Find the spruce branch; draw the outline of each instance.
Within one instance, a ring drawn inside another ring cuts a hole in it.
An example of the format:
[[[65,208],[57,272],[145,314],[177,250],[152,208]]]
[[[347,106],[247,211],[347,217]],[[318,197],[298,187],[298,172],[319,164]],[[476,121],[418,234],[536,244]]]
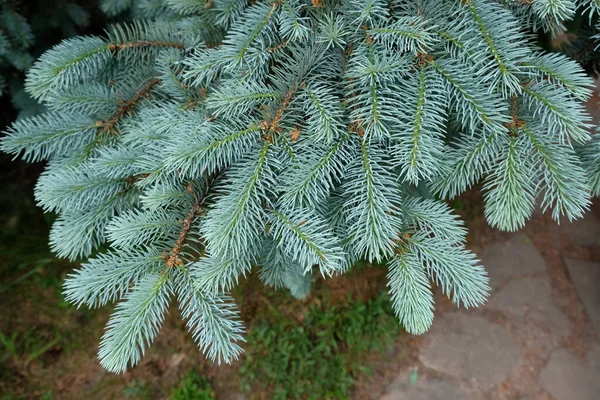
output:
[[[116,53],[122,50],[143,47],[169,47],[181,49],[185,49],[184,45],[180,43],[166,42],[159,41],[140,40],[124,43],[108,43],[107,47],[111,52]]]
[[[432,282],[458,306],[480,306],[489,294],[487,274],[474,255],[465,248],[467,230],[448,204],[434,197],[453,198],[481,181],[487,222],[506,231],[523,227],[538,199],[554,218],[580,218],[589,207],[591,193],[600,193],[599,135],[589,135],[590,120],[581,103],[590,96],[591,80],[574,60],[537,49],[528,31],[560,32],[576,9],[596,15],[595,0],[518,1],[354,0],[343,2],[284,0],[171,0],[160,2],[102,0],[103,7],[110,13],[127,11],[142,19],[110,28],[105,36],[70,38],[42,55],[28,73],[26,88],[49,111],[14,123],[0,140],[1,150],[29,161],[47,161],[47,169],[37,182],[36,199],[43,209],[59,213],[50,233],[51,250],[70,259],[89,257],[64,283],[68,301],[93,308],[118,301],[100,346],[99,360],[108,371],[121,372],[137,362],[158,333],[171,297],[176,297],[190,334],[207,357],[221,363],[239,358],[244,329],[230,293],[243,277],[257,271],[265,285],[289,289],[294,297],[303,298],[309,294],[313,271],[327,277],[349,271],[359,260],[388,264],[388,287],[396,314],[409,333],[422,334],[433,324]],[[17,16],[0,35],[0,53],[15,54],[14,48],[28,45],[27,25]],[[578,45],[579,53],[594,51],[596,37]],[[27,58],[13,57],[12,65],[27,65]]]
[[[174,283],[177,296],[179,300],[183,319],[187,320],[186,324],[197,344],[207,357],[213,361],[230,363],[238,358],[243,349],[235,342],[244,342],[243,334],[245,330],[239,317],[239,312],[235,306],[231,297],[223,293],[211,296],[199,291],[194,286],[193,280],[185,270],[178,268],[175,272]]]
[[[120,101],[120,106],[112,116],[106,121],[97,121],[96,126],[107,132],[114,134],[116,133],[116,127],[123,117],[132,115],[135,108],[142,99],[149,97],[152,89],[161,81],[157,78],[152,79],[138,90],[133,97],[125,101]]]
[[[426,332],[432,326],[434,315],[434,301],[430,283],[424,268],[416,257],[407,250],[399,250],[396,255],[389,264],[388,283],[389,290],[393,307],[402,324],[409,333],[418,335]]]
[[[587,178],[584,170],[577,162],[574,151],[565,145],[553,142],[543,135],[536,134],[536,127],[527,125],[522,128],[524,133],[533,146],[537,154],[534,160],[538,166],[543,184],[538,189],[543,195],[541,207],[545,211],[552,208],[552,217],[558,221],[561,216],[565,216],[570,220],[580,218],[590,205],[590,195],[587,186]]]
[[[187,185],[186,188],[192,195],[195,199],[189,212],[182,222],[180,231],[176,241],[169,254],[165,258],[165,265],[170,268],[172,268],[183,265],[184,263],[180,256],[183,248],[190,234],[193,224],[197,218],[205,212],[203,206],[209,193],[210,189],[216,178],[209,176],[204,184],[204,192],[197,196],[190,185]]]
[[[101,340],[98,355],[101,365],[110,372],[124,372],[128,366],[137,364],[144,353],[146,346],[150,345],[158,333],[166,313],[172,288],[171,277],[167,274],[154,273],[146,276],[126,297],[118,306],[108,322],[107,329]]]
[[[533,113],[534,117],[539,117],[551,136],[555,138],[562,143],[569,143],[573,142],[584,143],[589,140],[589,134],[586,130],[589,126],[590,117],[585,110],[581,109],[573,98],[569,96],[566,90],[554,87],[545,81],[534,83],[523,85],[523,99],[526,107]]]
[[[97,308],[121,299],[130,291],[132,283],[134,287],[148,274],[159,272],[163,267],[163,259],[160,253],[154,250],[145,249],[128,252],[114,251],[102,253],[84,263],[80,269],[68,275],[63,287],[66,300],[77,307],[85,305],[91,308]]]
[[[487,219],[491,225],[507,231],[515,231],[522,228],[532,213],[535,205],[535,195],[536,191],[535,184],[531,179],[531,172],[535,167],[529,163],[532,157],[532,147],[526,144],[524,135],[512,136],[503,141],[503,150],[500,155],[498,164],[493,168],[484,185],[486,205],[485,214]]]
[[[342,269],[342,248],[336,243],[340,242],[327,227],[325,221],[317,215],[307,210],[300,210],[296,209],[284,213],[275,209],[270,211],[270,234],[291,261],[297,263],[305,273],[309,273],[314,265],[318,265],[323,276],[331,276]]]

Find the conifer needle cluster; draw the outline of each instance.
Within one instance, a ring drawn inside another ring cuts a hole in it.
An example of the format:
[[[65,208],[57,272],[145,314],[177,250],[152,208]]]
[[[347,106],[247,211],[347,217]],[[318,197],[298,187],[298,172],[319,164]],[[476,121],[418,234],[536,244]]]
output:
[[[389,293],[400,321],[409,333],[424,334],[434,321],[433,283],[457,305],[474,307],[484,303],[489,291],[487,274],[474,255],[465,248],[466,229],[445,202],[481,182],[485,201],[485,214],[490,225],[509,232],[522,228],[538,203],[557,220],[581,218],[600,186],[599,140],[588,146],[591,125],[582,103],[591,95],[592,81],[577,63],[562,55],[547,53],[535,46],[533,31],[560,32],[579,8],[593,19],[600,9],[598,1],[387,0],[196,0],[134,1],[104,0],[104,9],[115,14],[131,8],[148,19],[111,27],[105,36],[84,36],[66,40],[41,56],[28,73],[26,89],[49,109],[48,113],[13,123],[0,143],[3,151],[30,161],[48,161],[36,187],[36,201],[47,211],[59,214],[49,236],[52,249],[61,257],[86,260],[65,282],[66,299],[78,306],[98,307],[118,301],[100,345],[99,360],[108,371],[121,372],[136,364],[158,333],[171,300],[175,299],[195,341],[209,359],[228,362],[241,355],[244,329],[230,291],[248,274],[257,273],[266,286],[289,288],[296,297],[307,296],[312,275],[327,277],[346,272],[359,260],[388,264]],[[585,146],[585,156],[577,155],[576,146]]]

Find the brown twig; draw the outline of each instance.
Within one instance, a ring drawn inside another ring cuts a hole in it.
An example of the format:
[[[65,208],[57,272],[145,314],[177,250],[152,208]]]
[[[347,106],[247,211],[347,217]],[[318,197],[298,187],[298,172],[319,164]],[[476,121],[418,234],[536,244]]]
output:
[[[519,119],[518,96],[512,96],[511,117],[511,121],[502,125],[509,130],[509,136],[516,136],[519,129],[525,125],[525,121]]]
[[[97,121],[96,126],[106,131],[114,133],[115,132],[115,128],[119,121],[126,115],[132,114],[134,108],[141,100],[149,95],[153,87],[159,83],[159,78],[154,78],[139,90],[136,93],[133,97],[126,101],[120,101],[121,105],[112,117],[106,121]]]
[[[271,121],[263,121],[262,124],[264,130],[266,131],[262,138],[266,141],[272,141],[276,133],[280,133],[282,130],[280,127],[280,123],[286,109],[288,108],[292,101],[293,96],[297,88],[297,84],[295,82],[287,92],[281,105],[275,114]]]
[[[193,204],[191,209],[185,219],[183,220],[180,232],[175,244],[169,253],[165,257],[165,265],[170,268],[174,268],[183,265],[184,262],[181,258],[181,252],[189,236],[193,224],[197,218],[204,213],[203,205],[208,195],[209,189],[216,178],[214,176],[207,178],[206,185],[202,194],[198,196],[196,194],[189,183],[186,187],[189,193],[193,195],[196,199]]]
[[[151,41],[142,40],[126,43],[121,44],[109,43],[108,45],[108,49],[114,52],[116,52],[120,50],[134,48],[155,46],[156,47],[169,47],[183,49],[185,48],[183,44],[171,42]]]

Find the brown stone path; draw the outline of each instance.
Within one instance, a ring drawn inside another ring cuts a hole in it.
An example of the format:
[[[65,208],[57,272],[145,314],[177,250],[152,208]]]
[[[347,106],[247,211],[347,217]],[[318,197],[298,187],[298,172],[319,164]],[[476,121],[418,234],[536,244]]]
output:
[[[600,400],[600,242],[600,220],[591,213],[582,220],[557,226],[545,216],[537,216],[524,232],[506,236],[478,252],[490,275],[492,294],[486,306],[473,310],[456,309],[439,295],[436,299],[438,310],[432,329],[424,338],[417,361],[391,383],[383,400],[496,400]]]

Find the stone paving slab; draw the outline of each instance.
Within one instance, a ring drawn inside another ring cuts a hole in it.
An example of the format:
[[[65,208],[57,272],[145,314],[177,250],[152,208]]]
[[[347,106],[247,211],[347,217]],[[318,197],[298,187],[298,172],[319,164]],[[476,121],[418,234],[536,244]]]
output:
[[[600,263],[566,259],[569,274],[597,334],[595,338],[579,329],[572,329],[573,325],[556,303],[544,258],[524,233],[513,235],[509,241],[493,244],[479,254],[489,274],[492,293],[482,312],[462,309],[446,313],[435,320],[432,329],[425,336],[418,358],[426,374],[411,386],[405,376],[392,384],[383,400],[455,400],[459,399],[516,400],[544,399],[561,400],[600,400],[600,346],[596,339],[600,338]],[[543,226],[555,240],[567,240],[570,246],[600,246],[600,220],[589,213],[585,219],[555,227]],[[579,357],[565,347],[572,340],[592,344],[592,351],[584,357]],[[564,252],[559,245],[558,252]]]
[[[412,385],[408,383],[408,378],[403,376],[393,384],[388,392],[381,400],[463,400],[468,399],[468,395],[461,389],[457,386],[435,378],[423,377],[418,380],[416,384]]]
[[[508,375],[518,360],[521,350],[519,346],[504,328],[481,317],[457,312],[445,316],[434,321],[433,327],[426,337],[424,346],[421,351],[420,360],[425,366],[461,379],[465,379],[477,386],[484,388],[489,388],[502,382]]]
[[[520,279],[509,282],[496,293],[492,295],[485,307],[502,311],[510,315],[522,318],[527,316],[546,324],[555,334],[562,335],[569,335],[571,328],[571,324],[568,318],[563,314],[555,303],[552,297],[551,288],[548,278],[542,277],[536,277],[534,278]]]
[[[588,212],[583,219],[579,219],[572,222],[565,221],[561,223],[558,229],[561,237],[565,238],[570,242],[583,246],[591,247],[596,246],[600,246],[600,220],[592,213]]]
[[[555,350],[551,355],[550,359],[541,374],[540,379],[541,386],[553,396],[557,400],[596,400],[600,399],[600,349],[596,347],[584,358],[580,358],[568,350],[563,348]]]
[[[565,261],[568,268],[570,277],[573,282],[580,297],[583,302],[587,314],[596,332],[597,337],[600,338],[600,263],[591,262],[571,259],[566,259]]]
[[[488,247],[480,254],[481,260],[487,271],[490,279],[490,285],[495,290],[512,277],[541,273],[545,273],[547,269],[543,258],[531,241],[525,234],[520,233],[513,236],[509,241],[502,243],[496,243]]]

